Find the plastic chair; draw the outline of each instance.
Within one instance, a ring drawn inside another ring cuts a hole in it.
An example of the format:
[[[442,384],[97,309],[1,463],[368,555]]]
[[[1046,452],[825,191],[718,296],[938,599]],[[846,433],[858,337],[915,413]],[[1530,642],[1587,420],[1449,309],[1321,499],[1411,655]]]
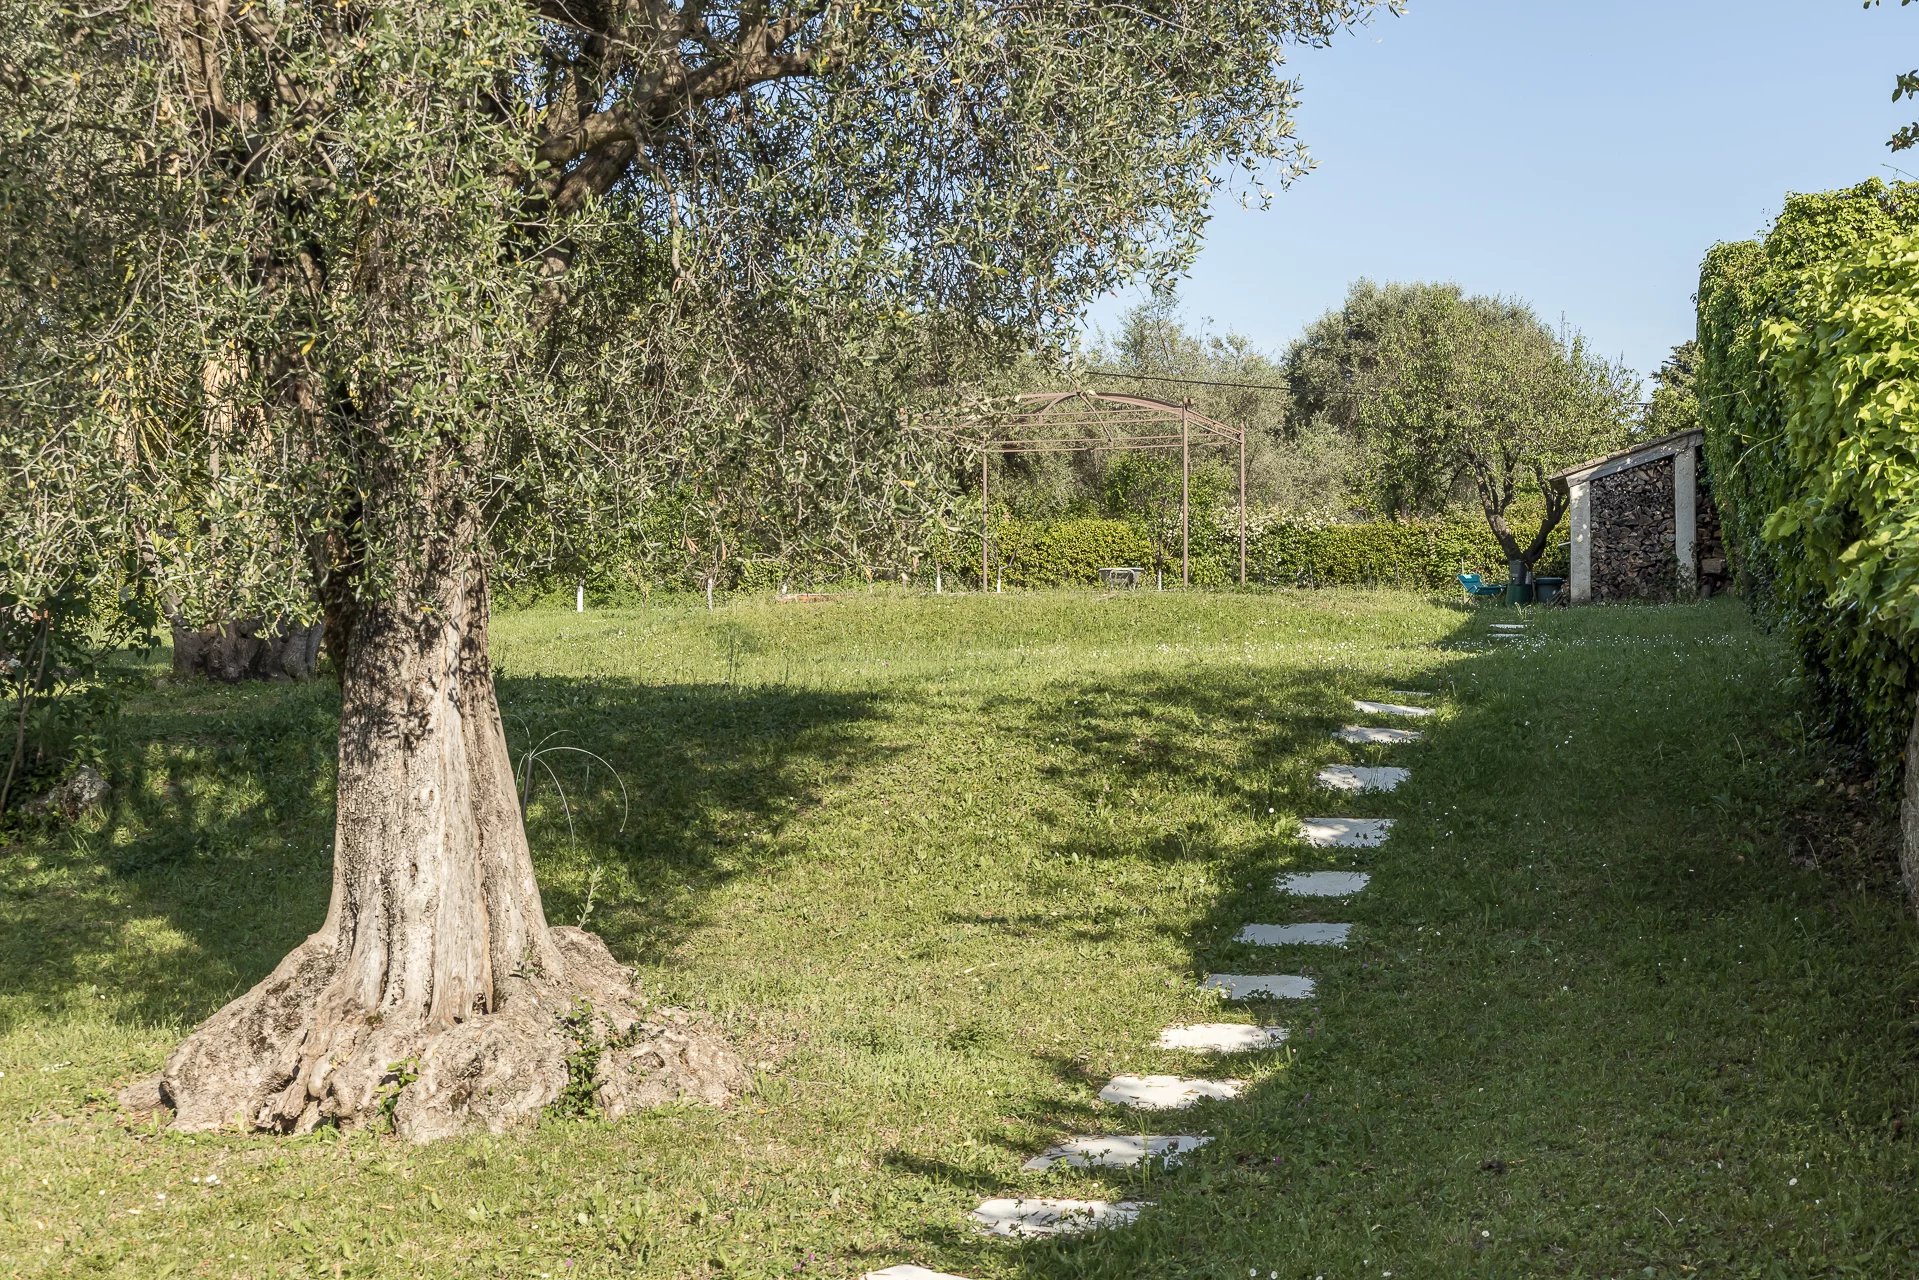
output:
[[[1469,599],[1479,600],[1503,597],[1508,588],[1506,583],[1490,584],[1485,583],[1479,574],[1463,572],[1456,576]]]

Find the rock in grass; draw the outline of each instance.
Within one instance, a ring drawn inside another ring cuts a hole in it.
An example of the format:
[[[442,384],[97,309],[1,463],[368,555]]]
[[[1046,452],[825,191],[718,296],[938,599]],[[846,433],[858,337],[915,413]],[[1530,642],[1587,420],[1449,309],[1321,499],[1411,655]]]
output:
[[[999,1198],[984,1201],[970,1215],[978,1228],[990,1235],[1014,1238],[1034,1238],[1078,1233],[1133,1223],[1147,1206],[1146,1202],[1129,1201],[1113,1202],[1084,1200]]]
[[[1314,847],[1372,848],[1383,844],[1391,833],[1393,819],[1372,818],[1310,817],[1301,820],[1298,837],[1307,844]]]
[[[1159,1160],[1170,1166],[1177,1163],[1184,1154],[1206,1144],[1211,1139],[1203,1136],[1108,1136],[1089,1135],[1071,1137],[1028,1160],[1021,1168],[1026,1172],[1042,1172],[1059,1165],[1080,1169],[1097,1168],[1130,1168],[1149,1161]]]
[[[1285,925],[1247,924],[1235,937],[1235,941],[1246,944],[1263,946],[1308,945],[1343,947],[1348,943],[1352,925],[1342,923],[1302,923]]]
[[[1288,1039],[1289,1033],[1285,1027],[1213,1023],[1175,1026],[1161,1030],[1157,1043],[1159,1049],[1213,1054],[1251,1052],[1277,1047]]]
[[[1206,1100],[1230,1100],[1237,1097],[1244,1085],[1244,1081],[1193,1079],[1167,1075],[1117,1075],[1099,1092],[1100,1099],[1109,1103],[1149,1111],[1185,1109]]]

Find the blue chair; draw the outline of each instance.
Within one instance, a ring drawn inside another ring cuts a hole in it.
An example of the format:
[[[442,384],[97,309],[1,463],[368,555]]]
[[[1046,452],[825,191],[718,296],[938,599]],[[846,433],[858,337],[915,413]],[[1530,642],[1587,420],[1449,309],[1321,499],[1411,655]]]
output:
[[[1488,584],[1482,581],[1480,574],[1463,572],[1458,575],[1458,579],[1468,598],[1475,601],[1486,599],[1503,598],[1507,591],[1506,583]]]

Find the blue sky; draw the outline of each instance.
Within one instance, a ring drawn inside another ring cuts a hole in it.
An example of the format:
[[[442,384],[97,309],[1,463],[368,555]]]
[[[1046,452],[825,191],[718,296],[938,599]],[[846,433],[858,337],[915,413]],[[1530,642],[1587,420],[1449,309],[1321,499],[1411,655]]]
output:
[[[1315,317],[1340,302],[1352,278],[1455,280],[1473,291],[1519,295],[1555,324],[1562,316],[1587,334],[1597,349],[1646,373],[1693,330],[1691,299],[1700,255],[1714,242],[1757,234],[1789,191],[1823,190],[1919,168],[1919,151],[1893,155],[1883,143],[1919,106],[1889,101],[1894,75],[1919,64],[1919,7],[1863,9],[1857,0],[1415,0],[1404,18],[1384,17],[1332,49],[1300,51],[1292,64],[1304,84],[1299,130],[1319,166],[1260,212],[1220,199],[1202,253],[1181,293],[1184,314],[1278,351]],[[1106,328],[1137,295],[1119,295],[1093,308],[1091,326]]]

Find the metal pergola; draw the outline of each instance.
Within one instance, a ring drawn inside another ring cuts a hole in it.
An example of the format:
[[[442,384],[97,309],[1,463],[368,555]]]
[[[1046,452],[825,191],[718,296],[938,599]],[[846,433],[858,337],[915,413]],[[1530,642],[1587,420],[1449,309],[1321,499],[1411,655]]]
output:
[[[980,484],[982,515],[982,587],[990,581],[989,462],[994,455],[1069,453],[1090,450],[1145,451],[1178,450],[1181,457],[1181,583],[1190,585],[1190,514],[1191,451],[1196,447],[1232,445],[1237,451],[1237,501],[1240,586],[1246,583],[1246,431],[1217,421],[1194,410],[1190,402],[1176,404],[1148,397],[1082,390],[1020,394],[1002,411],[985,410],[973,420],[928,425],[980,454]]]

